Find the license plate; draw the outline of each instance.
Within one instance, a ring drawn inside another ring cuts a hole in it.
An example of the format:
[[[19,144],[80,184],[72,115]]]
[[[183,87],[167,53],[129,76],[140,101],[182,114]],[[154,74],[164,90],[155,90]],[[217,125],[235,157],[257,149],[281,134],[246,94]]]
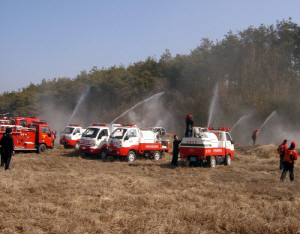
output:
[[[109,148],[110,153],[112,150],[112,148]]]
[[[82,147],[82,149],[86,149],[86,147]]]
[[[190,157],[190,161],[192,162],[196,162],[197,161],[197,157]]]

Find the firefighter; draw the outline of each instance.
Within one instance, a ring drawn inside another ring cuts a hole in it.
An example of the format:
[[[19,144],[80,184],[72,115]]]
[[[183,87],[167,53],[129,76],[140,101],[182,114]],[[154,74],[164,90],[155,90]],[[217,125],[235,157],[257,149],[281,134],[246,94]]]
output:
[[[14,155],[14,140],[11,134],[12,132],[12,128],[7,128],[6,131],[6,135],[3,136],[0,142],[1,147],[2,145],[2,150],[5,167],[5,171],[6,170],[10,169],[9,165],[10,167],[11,156]]]
[[[285,151],[287,148],[287,140],[284,140],[283,143],[278,146],[277,151],[280,156],[280,164],[279,169],[282,170],[283,168],[283,160],[285,152]]]
[[[253,133],[252,135],[253,145],[255,145],[257,136],[259,131],[257,128]]]
[[[178,136],[176,135],[174,135],[173,148],[173,156],[171,164],[177,166],[178,164],[178,158],[179,148],[179,144],[180,144],[182,140],[178,140]]]
[[[195,125],[194,120],[194,119],[193,115],[187,115],[185,118],[186,126],[185,137],[191,137],[192,135],[192,126]]]
[[[298,159],[298,155],[296,150],[295,149],[295,142],[291,142],[290,148],[286,149],[285,152],[283,160],[283,171],[281,176],[280,181],[283,182],[286,176],[287,171],[289,171],[290,181],[293,181],[294,179],[294,175],[293,171],[294,167],[294,160],[296,160]]]

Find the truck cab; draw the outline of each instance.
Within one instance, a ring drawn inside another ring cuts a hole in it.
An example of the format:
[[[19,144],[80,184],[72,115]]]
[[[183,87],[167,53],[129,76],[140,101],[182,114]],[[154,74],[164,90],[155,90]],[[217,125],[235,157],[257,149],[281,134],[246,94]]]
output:
[[[87,129],[82,128],[79,124],[69,124],[60,134],[60,144],[64,146],[64,148],[68,148],[73,147],[77,150],[79,149],[80,141],[81,137],[83,133]]]
[[[110,135],[112,130],[121,125],[117,124],[116,124],[95,123],[88,127],[82,135],[80,142],[79,151],[85,153],[86,156],[90,154],[95,154],[100,155],[101,158],[106,158],[106,149],[109,136]]]
[[[231,160],[234,156],[234,142],[229,132],[230,128],[229,127],[209,128],[193,127],[191,137],[183,137],[180,148],[180,158],[188,160],[192,164],[206,164],[211,167],[215,167],[217,163],[219,164],[231,165]]]

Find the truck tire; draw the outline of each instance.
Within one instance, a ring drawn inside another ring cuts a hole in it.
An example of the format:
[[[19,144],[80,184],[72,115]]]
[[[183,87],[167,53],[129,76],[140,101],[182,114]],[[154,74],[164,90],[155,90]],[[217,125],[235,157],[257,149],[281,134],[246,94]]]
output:
[[[130,162],[134,162],[136,159],[136,153],[133,151],[131,149],[128,153],[127,157],[127,161]]]
[[[107,156],[106,149],[102,149],[100,153],[100,157],[103,162],[105,162],[107,160]]]
[[[44,153],[46,150],[47,149],[45,144],[39,144],[37,149],[37,153]]]
[[[231,165],[231,155],[226,155],[225,158],[224,164],[227,165]]]
[[[210,156],[206,157],[208,158],[208,163],[209,167],[213,168],[216,167],[216,157],[214,156]]]
[[[161,159],[161,155],[159,151],[154,151],[153,154],[153,159],[157,161]]]
[[[79,146],[80,146],[79,142],[77,141],[74,146],[75,149],[78,150],[79,150]]]

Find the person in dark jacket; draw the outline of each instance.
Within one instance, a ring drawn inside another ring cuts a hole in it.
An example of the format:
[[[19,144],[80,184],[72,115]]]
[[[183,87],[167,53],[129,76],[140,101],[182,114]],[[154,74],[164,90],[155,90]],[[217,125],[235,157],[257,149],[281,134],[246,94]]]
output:
[[[294,166],[294,160],[297,160],[298,158],[298,154],[296,150],[295,149],[295,142],[291,142],[290,148],[289,148],[285,150],[285,154],[283,160],[283,169],[282,174],[280,180],[282,182],[283,182],[285,178],[288,171],[289,171],[290,181],[293,181],[294,179],[294,172],[293,174]]]
[[[283,168],[283,159],[285,154],[285,150],[288,148],[287,145],[287,140],[284,140],[283,143],[278,146],[277,151],[280,156],[280,164],[279,169],[282,170]]]
[[[178,157],[179,149],[179,145],[181,142],[181,140],[178,140],[178,136],[176,135],[174,135],[173,148],[173,156],[171,164],[177,166],[178,164]]]
[[[14,155],[14,140],[11,133],[12,133],[12,129],[11,128],[7,128],[6,131],[6,133],[2,138],[0,142],[0,144],[2,147],[2,151],[4,163],[3,163],[5,166],[5,170],[6,170],[10,169],[9,165],[10,167],[11,156]]]
[[[193,115],[187,115],[185,118],[186,126],[185,137],[191,137],[192,135],[192,127],[195,125],[194,120],[194,119]]]

